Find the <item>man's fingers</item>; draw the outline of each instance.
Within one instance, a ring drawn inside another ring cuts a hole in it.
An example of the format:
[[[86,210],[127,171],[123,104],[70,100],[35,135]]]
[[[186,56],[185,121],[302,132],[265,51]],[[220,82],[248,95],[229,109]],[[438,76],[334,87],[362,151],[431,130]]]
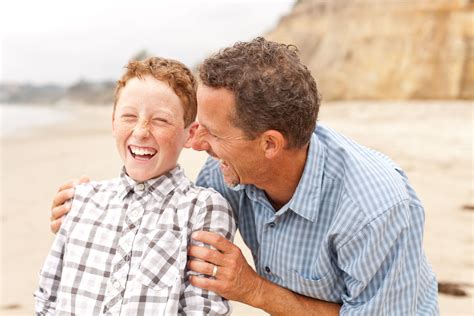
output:
[[[84,175],[82,175],[79,180],[78,183],[78,184],[82,184],[90,182],[90,178],[88,176]]]
[[[52,221],[50,224],[51,231],[54,233],[57,233],[62,223],[62,218],[59,218],[59,219]]]
[[[79,183],[79,180],[77,179],[72,179],[60,185],[59,189],[58,187],[58,192],[60,192],[69,189],[73,188],[73,187]]]
[[[203,289],[215,292],[220,295],[222,296],[222,293],[218,293],[220,292],[220,288],[219,283],[220,281],[203,277],[195,276],[191,276],[190,279],[190,283],[195,286]]]
[[[197,231],[192,234],[192,238],[197,241],[199,241],[212,246],[220,251],[224,253],[229,252],[233,249],[234,246],[233,243],[228,240],[220,235],[212,232],[204,231]]]
[[[190,246],[188,250],[188,255],[207,262],[218,265],[222,265],[223,258],[223,254],[216,250],[198,246]]]
[[[51,219],[54,220],[58,219],[63,216],[69,212],[71,208],[71,204],[67,202],[65,203],[52,209],[51,214]]]
[[[84,175],[83,175],[78,179],[72,179],[60,185],[59,189],[58,187],[58,192],[65,190],[70,189],[79,184],[82,184],[90,182],[90,178],[88,176]]]
[[[71,188],[69,189],[63,190],[58,192],[55,196],[53,200],[53,203],[51,208],[53,209],[56,207],[60,206],[70,199],[73,198],[75,190],[73,189],[75,188]]]
[[[215,265],[217,268],[217,272],[215,276],[216,276],[219,271],[219,266],[206,262],[195,260],[192,260],[188,261],[188,268],[193,271],[210,276],[212,276],[214,269]]]

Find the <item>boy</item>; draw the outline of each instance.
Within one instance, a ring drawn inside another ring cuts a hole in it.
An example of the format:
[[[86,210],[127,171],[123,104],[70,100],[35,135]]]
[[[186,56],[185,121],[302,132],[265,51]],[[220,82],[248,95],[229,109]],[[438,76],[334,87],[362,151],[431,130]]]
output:
[[[112,123],[113,135],[124,166],[119,178],[77,186],[71,209],[56,238],[40,274],[39,289],[35,292],[37,314],[69,314],[88,315],[107,314],[138,315],[165,315],[192,314],[221,315],[230,313],[228,302],[214,293],[203,290],[191,285],[186,267],[188,246],[192,232],[198,230],[214,231],[231,240],[235,231],[235,224],[229,204],[215,191],[198,187],[186,178],[177,161],[183,147],[189,147],[191,139],[196,129],[196,82],[190,71],[179,62],[160,58],[150,58],[142,61],[133,61],[128,64],[126,72],[117,83]]]

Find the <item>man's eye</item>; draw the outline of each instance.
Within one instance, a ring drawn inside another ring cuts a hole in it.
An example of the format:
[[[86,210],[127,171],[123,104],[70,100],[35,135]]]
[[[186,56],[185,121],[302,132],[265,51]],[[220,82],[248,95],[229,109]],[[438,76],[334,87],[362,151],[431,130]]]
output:
[[[136,115],[132,114],[122,114],[121,117],[127,119],[135,119],[136,117]]]

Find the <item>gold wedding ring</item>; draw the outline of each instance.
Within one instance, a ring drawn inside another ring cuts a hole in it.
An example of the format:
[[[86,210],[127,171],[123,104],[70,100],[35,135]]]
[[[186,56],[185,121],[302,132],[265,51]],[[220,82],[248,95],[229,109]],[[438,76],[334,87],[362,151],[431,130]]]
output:
[[[217,271],[218,273],[218,269],[217,265],[214,265],[212,273],[212,275],[210,276],[215,277],[216,277]]]

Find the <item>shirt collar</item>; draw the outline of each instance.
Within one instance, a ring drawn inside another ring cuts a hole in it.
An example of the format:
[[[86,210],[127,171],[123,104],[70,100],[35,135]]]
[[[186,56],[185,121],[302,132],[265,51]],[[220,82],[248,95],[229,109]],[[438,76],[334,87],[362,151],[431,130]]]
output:
[[[150,192],[154,198],[158,200],[163,198],[180,185],[185,177],[184,173],[181,167],[178,165],[173,169],[161,176],[142,182],[135,181],[134,179],[130,178],[126,172],[125,167],[122,167],[122,172],[121,170],[118,192],[120,199],[124,199],[130,192],[136,192],[138,193],[144,191]]]
[[[318,218],[322,182],[324,170],[324,166],[326,155],[326,149],[319,139],[317,135],[313,132],[310,142],[306,161],[303,173],[292,199],[289,201],[288,206],[293,212],[313,222]]]
[[[304,169],[303,173],[295,192],[290,201],[277,212],[278,216],[290,209],[295,213],[313,222],[317,220],[319,213],[319,208],[321,191],[326,155],[326,148],[314,132],[311,137]],[[267,199],[264,192],[253,185],[238,185],[232,188],[234,191],[245,191],[248,198],[254,201],[266,204],[271,207],[270,203]]]

